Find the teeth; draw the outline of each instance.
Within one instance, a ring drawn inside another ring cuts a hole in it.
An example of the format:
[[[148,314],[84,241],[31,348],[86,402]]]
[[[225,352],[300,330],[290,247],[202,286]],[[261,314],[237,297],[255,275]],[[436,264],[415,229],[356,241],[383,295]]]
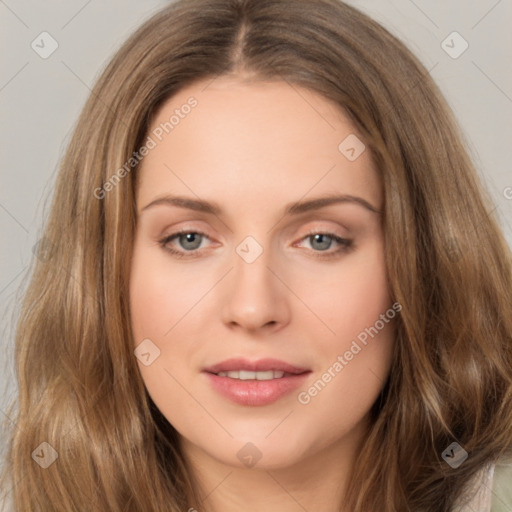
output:
[[[225,377],[242,380],[269,380],[281,378],[285,375],[283,371],[275,371],[271,370],[265,371],[256,371],[258,372],[242,370],[238,371],[219,372],[217,376]]]

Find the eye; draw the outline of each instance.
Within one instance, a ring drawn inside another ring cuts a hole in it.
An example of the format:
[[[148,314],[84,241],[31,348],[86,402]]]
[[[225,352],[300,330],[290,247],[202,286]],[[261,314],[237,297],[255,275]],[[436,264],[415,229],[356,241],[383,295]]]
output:
[[[325,258],[334,257],[348,251],[348,250],[353,248],[353,240],[342,238],[333,233],[325,232],[311,232],[301,240],[309,240],[316,257]],[[335,251],[326,252],[333,246],[333,242],[339,246]]]
[[[168,235],[159,241],[159,244],[167,251],[179,258],[200,256],[201,252],[198,251],[204,238],[210,239],[206,234],[199,231],[194,231],[184,229]],[[353,248],[353,240],[342,238],[333,233],[325,232],[312,232],[305,236],[302,240],[309,240],[315,257],[325,258],[334,257],[342,254]],[[181,249],[178,249],[169,244],[176,239]],[[333,251],[329,251],[333,243],[338,245],[337,249]]]
[[[178,257],[197,257],[197,248],[198,250],[204,237],[208,238],[208,236],[202,232],[183,229],[165,237],[158,243],[166,250]],[[179,250],[168,245],[173,241],[176,239],[183,250]]]

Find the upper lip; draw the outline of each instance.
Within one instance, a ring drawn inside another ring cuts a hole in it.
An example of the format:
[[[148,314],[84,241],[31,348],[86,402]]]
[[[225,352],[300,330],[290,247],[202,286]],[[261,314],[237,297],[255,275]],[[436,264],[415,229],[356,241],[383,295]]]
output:
[[[249,371],[267,371],[271,370],[276,371],[282,371],[291,374],[299,374],[311,371],[306,368],[298,367],[280,360],[268,358],[252,361],[241,358],[232,358],[205,368],[203,371],[210,373],[215,373],[240,370]]]

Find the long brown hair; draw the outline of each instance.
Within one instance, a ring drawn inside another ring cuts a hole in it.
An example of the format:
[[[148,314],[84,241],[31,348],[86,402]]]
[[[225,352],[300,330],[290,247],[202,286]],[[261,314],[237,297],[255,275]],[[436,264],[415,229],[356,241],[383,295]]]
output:
[[[179,0],[156,14],[129,38],[101,75],[84,108],[62,162],[44,237],[50,250],[34,260],[33,271],[16,329],[15,354],[19,390],[15,425],[11,431],[4,483],[19,511],[187,511],[187,496],[196,489],[178,446],[178,435],[153,405],[146,391],[134,356],[128,304],[129,263],[136,225],[135,206],[136,166],[101,199],[95,194],[144,142],[152,118],[162,102],[193,81],[228,74],[300,85],[336,102],[356,125],[380,172],[385,193],[384,222],[387,267],[392,297],[402,305],[391,372],[372,414],[372,426],[352,473],[345,506],[354,512],[412,510],[419,512],[449,512],[471,478],[481,469],[512,452],[512,276],[510,252],[492,214],[493,207],[481,187],[452,114],[427,71],[402,43],[365,15],[337,0]],[[455,470],[440,455],[454,441],[469,453],[468,459]],[[45,441],[58,453],[58,459],[44,470],[32,454]]]

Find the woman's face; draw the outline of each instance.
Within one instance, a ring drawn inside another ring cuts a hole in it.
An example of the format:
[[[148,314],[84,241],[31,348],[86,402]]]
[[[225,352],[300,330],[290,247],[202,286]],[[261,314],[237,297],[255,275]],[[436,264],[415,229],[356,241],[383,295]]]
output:
[[[311,91],[283,82],[246,84],[233,78],[222,77],[187,87],[162,105],[147,135],[137,191],[138,224],[131,270],[130,295],[133,333],[140,371],[150,396],[190,450],[234,466],[284,467],[336,446],[351,445],[364,434],[369,412],[389,373],[393,342],[393,319],[399,307],[392,308],[387,282],[381,221],[382,192],[377,173],[351,122],[330,102]]]

